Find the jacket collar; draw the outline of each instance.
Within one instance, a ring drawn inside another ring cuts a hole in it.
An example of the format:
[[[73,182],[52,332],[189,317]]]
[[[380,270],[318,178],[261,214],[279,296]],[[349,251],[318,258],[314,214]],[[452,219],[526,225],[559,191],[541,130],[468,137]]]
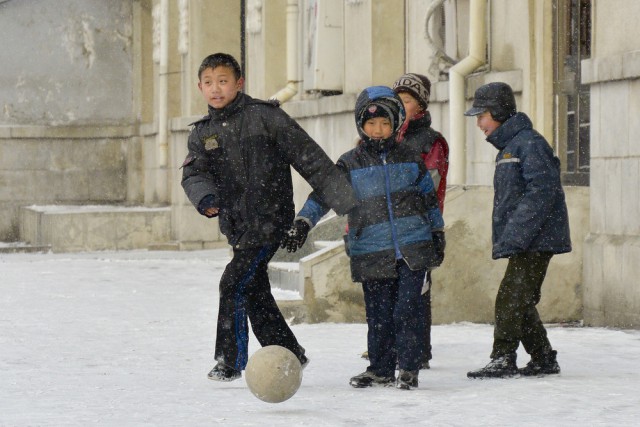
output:
[[[225,120],[235,114],[242,110],[248,96],[241,92],[238,92],[237,96],[231,103],[220,109],[213,108],[209,104],[208,109],[209,115],[212,120],[218,121]]]
[[[532,123],[526,114],[519,112],[508,119],[491,134],[485,139],[499,150],[503,150],[506,146],[521,130],[532,129]]]
[[[408,123],[408,129],[411,130],[418,128],[424,127],[428,128],[431,127],[432,121],[429,111],[422,111],[414,116]]]

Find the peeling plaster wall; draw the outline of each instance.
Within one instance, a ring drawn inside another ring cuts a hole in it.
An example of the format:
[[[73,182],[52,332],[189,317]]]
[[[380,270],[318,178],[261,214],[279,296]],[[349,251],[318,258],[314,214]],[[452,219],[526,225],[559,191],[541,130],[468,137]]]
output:
[[[2,44],[0,59],[2,70],[0,77],[0,125],[28,125],[120,124],[131,122],[133,118],[132,85],[132,6],[130,1],[122,0],[97,1],[75,0],[10,0],[0,4],[0,37]]]

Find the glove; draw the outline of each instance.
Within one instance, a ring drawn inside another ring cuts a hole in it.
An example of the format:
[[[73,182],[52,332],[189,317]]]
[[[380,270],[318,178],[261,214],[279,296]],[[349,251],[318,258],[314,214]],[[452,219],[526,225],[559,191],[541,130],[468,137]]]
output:
[[[286,233],[281,243],[281,248],[286,249],[289,253],[294,252],[304,244],[307,238],[310,228],[309,224],[306,221],[298,219],[299,220],[295,220],[292,226]]]
[[[435,254],[437,265],[440,265],[444,260],[446,244],[445,235],[444,231],[433,231],[432,234],[432,238]]]

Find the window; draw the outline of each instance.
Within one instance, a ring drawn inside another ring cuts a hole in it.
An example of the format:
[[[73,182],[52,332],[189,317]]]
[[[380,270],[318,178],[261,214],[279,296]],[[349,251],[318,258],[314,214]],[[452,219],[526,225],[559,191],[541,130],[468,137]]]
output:
[[[555,124],[555,135],[558,154],[562,162],[562,184],[589,186],[590,158],[590,87],[581,84],[580,79],[581,74],[580,65],[582,60],[590,58],[591,54],[591,0],[554,0],[555,52],[554,58]]]

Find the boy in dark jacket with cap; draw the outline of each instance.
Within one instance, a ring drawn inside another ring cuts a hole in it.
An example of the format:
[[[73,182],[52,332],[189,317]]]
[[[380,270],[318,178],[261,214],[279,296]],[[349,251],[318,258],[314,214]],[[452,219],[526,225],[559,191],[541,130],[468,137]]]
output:
[[[467,373],[469,378],[503,378],[517,375],[536,376],[560,373],[560,367],[536,308],[541,296],[541,288],[552,255],[571,252],[568,216],[564,193],[560,179],[560,162],[543,136],[534,130],[528,116],[517,111],[513,91],[507,84],[498,82],[484,85],[476,91],[472,108],[464,114],[468,116],[477,116],[477,125],[487,137],[487,141],[498,149],[494,179],[494,196],[492,236],[494,259],[508,258],[509,262],[496,296],[494,338],[490,364],[481,369]],[[516,363],[516,350],[521,342],[532,358],[524,368],[518,369]]]
[[[433,236],[443,232],[444,223],[440,212],[433,182],[420,156],[420,152],[408,144],[398,143],[396,138],[404,120],[404,109],[401,101],[390,87],[374,86],[364,90],[356,100],[355,119],[361,142],[352,150],[342,155],[337,164],[350,180],[360,204],[348,214],[348,232],[346,243],[353,281],[362,282],[368,328],[368,346],[370,365],[366,371],[350,379],[350,385],[357,388],[395,384],[396,388],[408,390],[418,386],[418,375],[423,352],[424,314],[423,300],[420,295],[427,270],[441,264],[444,249]],[[322,196],[314,192],[310,196],[295,220],[292,230],[298,230],[282,242],[289,251],[294,251],[303,244],[308,230],[329,210]],[[396,360],[399,366],[399,376],[395,378]]]
[[[274,104],[252,98],[241,91],[244,82],[239,64],[230,54],[216,53],[204,59],[198,71],[198,87],[208,104],[209,114],[195,123],[188,140],[189,152],[183,164],[182,185],[189,199],[201,214],[210,218],[219,216],[220,229],[233,249],[233,257],[223,273],[219,286],[220,294],[215,355],[217,363],[208,375],[210,380],[231,381],[240,377],[248,358],[248,316],[254,333],[262,346],[279,345],[292,351],[304,367],[308,360],[277,306],[271,291],[267,271],[267,265],[294,218],[293,190],[290,166],[294,167],[338,214],[345,214],[356,205],[352,188],[327,155],[294,120]]]

